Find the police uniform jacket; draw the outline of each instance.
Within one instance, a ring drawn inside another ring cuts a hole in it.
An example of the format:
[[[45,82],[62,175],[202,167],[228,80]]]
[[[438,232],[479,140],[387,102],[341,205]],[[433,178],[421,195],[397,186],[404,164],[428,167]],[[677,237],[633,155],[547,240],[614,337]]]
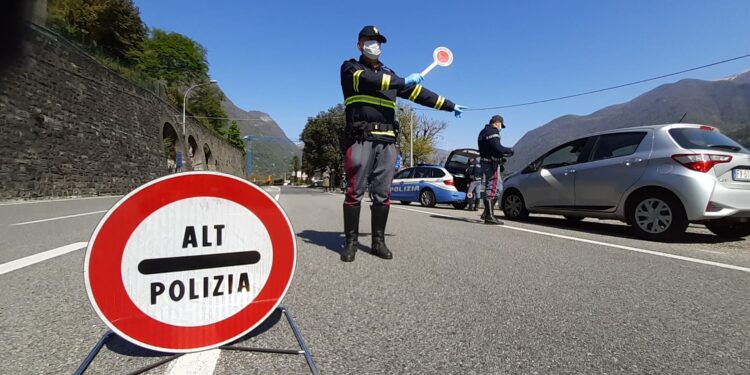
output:
[[[410,100],[418,104],[439,110],[452,112],[455,106],[453,102],[433,92],[418,84],[410,87],[405,87],[405,79],[399,76],[392,70],[381,63],[377,67],[373,67],[367,63],[364,57],[360,56],[359,60],[351,59],[344,62],[341,67],[341,84],[346,107],[345,111],[347,136],[355,136],[362,135],[364,139],[391,142],[396,142],[397,128],[395,114],[397,97]]]
[[[470,164],[466,171],[467,175],[468,178],[472,181],[481,181],[482,179],[482,171],[479,162],[475,162],[475,163]]]
[[[494,128],[491,124],[487,124],[480,133],[478,137],[478,146],[481,157],[483,161],[487,161],[491,160],[498,161],[505,156],[511,156],[513,153],[513,149],[502,146],[500,142],[500,138],[499,129]]]

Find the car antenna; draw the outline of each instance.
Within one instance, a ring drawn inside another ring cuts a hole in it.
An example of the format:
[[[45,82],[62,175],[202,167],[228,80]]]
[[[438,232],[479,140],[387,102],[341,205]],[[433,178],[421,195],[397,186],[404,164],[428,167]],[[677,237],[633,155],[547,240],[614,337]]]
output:
[[[686,111],[677,123],[682,123],[683,120],[686,116],[688,112]]]

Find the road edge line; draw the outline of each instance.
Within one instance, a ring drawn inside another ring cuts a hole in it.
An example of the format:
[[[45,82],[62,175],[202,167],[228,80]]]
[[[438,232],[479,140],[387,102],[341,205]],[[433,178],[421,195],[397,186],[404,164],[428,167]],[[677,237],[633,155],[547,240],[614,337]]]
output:
[[[8,262],[0,265],[0,275],[1,275],[38,263],[75,251],[86,248],[88,246],[88,242],[79,242],[67,245],[46,251]]]

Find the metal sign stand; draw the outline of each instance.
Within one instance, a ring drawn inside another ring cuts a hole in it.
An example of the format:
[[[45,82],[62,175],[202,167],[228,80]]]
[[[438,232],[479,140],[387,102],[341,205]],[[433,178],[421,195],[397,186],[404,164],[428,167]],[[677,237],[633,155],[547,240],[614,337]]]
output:
[[[220,350],[228,350],[265,353],[303,355],[313,375],[319,375],[318,369],[293,317],[285,307],[279,305],[278,309],[284,314],[292,330],[300,348],[299,350],[289,349],[257,348],[232,345],[219,346]],[[83,375],[89,366],[110,338],[115,335],[113,331],[107,331],[99,340],[86,357],[74,374],[77,375]],[[161,360],[149,365],[128,373],[130,375],[134,375],[141,374],[167,363],[185,354],[183,352]]]

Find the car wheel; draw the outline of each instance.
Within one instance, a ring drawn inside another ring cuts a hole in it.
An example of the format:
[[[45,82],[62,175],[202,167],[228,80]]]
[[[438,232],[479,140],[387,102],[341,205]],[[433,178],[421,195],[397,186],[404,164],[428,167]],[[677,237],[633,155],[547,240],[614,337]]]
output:
[[[403,205],[409,205],[413,202],[409,201],[401,201],[399,202]]]
[[[513,190],[506,193],[503,198],[502,205],[502,209],[505,217],[511,220],[521,220],[527,218],[530,212],[526,209],[524,200],[519,191]]]
[[[466,202],[456,202],[452,203],[453,207],[457,209],[462,210],[466,208],[467,204]]]
[[[741,238],[750,236],[750,223],[728,222],[721,220],[713,220],[705,223],[705,226],[713,233],[720,237],[727,238]]]
[[[436,203],[435,197],[434,193],[430,190],[426,189],[421,192],[420,191],[419,201],[420,199],[420,204],[425,207],[434,207]]]
[[[667,241],[675,239],[684,233],[688,225],[688,221],[683,207],[680,201],[672,195],[664,192],[654,191],[656,192],[648,192],[638,195],[629,206],[627,212],[629,222],[638,236],[645,239],[655,241]]]
[[[581,221],[586,217],[578,216],[569,216],[567,215],[563,217],[570,223],[575,224],[582,222]]]

